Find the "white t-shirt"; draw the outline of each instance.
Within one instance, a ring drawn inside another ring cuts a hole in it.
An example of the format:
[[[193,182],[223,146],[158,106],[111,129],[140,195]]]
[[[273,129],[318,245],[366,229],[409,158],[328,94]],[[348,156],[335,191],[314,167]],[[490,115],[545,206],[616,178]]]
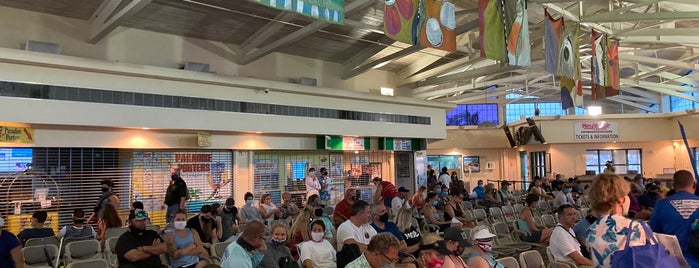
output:
[[[314,194],[318,195],[319,194],[319,190],[321,187],[319,182],[317,178],[316,177],[315,181],[313,176],[307,176],[305,180],[305,182],[307,193],[307,197],[308,197]]]
[[[561,206],[561,205],[568,204],[574,205],[575,203],[574,199],[572,198],[572,194],[569,193],[567,194],[562,191],[556,191],[555,193],[555,197],[553,201],[553,204],[554,208],[557,208]]]
[[[439,176],[439,181],[448,188],[450,187],[451,180],[451,176],[450,175],[445,173]]]
[[[392,213],[393,215],[397,215],[398,212],[401,208],[405,208],[410,209],[411,207],[409,203],[407,202],[405,202],[404,207],[403,207],[403,203],[405,200],[400,198],[400,197],[397,196],[393,198],[391,202],[391,207]]]
[[[567,255],[573,252],[580,252],[580,245],[576,238],[572,228],[567,232],[561,225],[557,225],[553,230],[550,240],[550,249],[555,261],[560,262],[565,262],[576,263]]]
[[[350,239],[354,239],[356,242],[368,245],[372,237],[377,234],[374,228],[368,223],[365,224],[358,227],[353,224],[350,220],[347,220],[338,227],[337,232],[337,251],[342,250],[342,246],[344,245],[344,241]]]
[[[322,242],[306,241],[298,245],[300,256],[301,263],[302,262],[310,258],[313,267],[318,268],[337,268],[336,252],[332,245],[325,239],[323,239]]]

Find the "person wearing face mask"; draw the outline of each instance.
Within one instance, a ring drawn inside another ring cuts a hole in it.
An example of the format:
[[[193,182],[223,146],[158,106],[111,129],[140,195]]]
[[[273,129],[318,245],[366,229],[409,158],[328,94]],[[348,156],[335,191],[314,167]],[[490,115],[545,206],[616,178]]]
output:
[[[237,230],[237,226],[233,222],[233,221],[228,215],[224,213],[224,206],[218,203],[215,203],[211,205],[213,217],[216,223],[216,235],[219,241],[223,242],[226,241],[233,241]]]
[[[486,226],[480,226],[473,229],[472,246],[472,250],[468,257],[468,268],[505,268],[505,266],[497,262],[491,252],[493,245],[493,239],[497,236],[491,233]]]
[[[315,168],[309,168],[307,175],[305,179],[306,191],[306,197],[308,197],[312,195],[318,195],[321,188],[321,185],[319,180],[316,175]]]
[[[591,209],[598,215],[598,220],[590,226],[588,230],[587,241],[594,266],[599,267],[611,267],[611,257],[616,251],[625,249],[628,238],[631,247],[645,245],[646,238],[646,234],[639,221],[633,221],[631,227],[632,220],[625,217],[628,212],[630,201],[628,194],[630,191],[630,186],[625,180],[615,174],[601,174],[594,178],[591,185],[589,193],[591,204]],[[627,236],[627,231],[630,225],[631,229],[630,236]]]
[[[440,174],[438,179],[440,183],[448,188],[450,188],[450,185],[452,180],[447,167],[442,167],[441,170]]]
[[[400,209],[405,208],[410,209],[411,207],[409,203],[407,198],[410,191],[406,188],[402,186],[398,188],[398,196],[394,197],[391,203],[391,209],[392,215],[396,215]]]
[[[0,267],[16,268],[17,267],[24,267],[24,260],[22,252],[22,246],[20,242],[16,236],[12,233],[4,229],[5,221],[1,216],[0,218]]]
[[[441,212],[435,207],[439,204],[439,200],[437,198],[437,194],[431,192],[427,194],[426,204],[422,210],[422,214],[425,218],[427,223],[437,226],[439,229],[439,231],[443,231],[451,225],[451,221],[443,221],[441,218]]]
[[[399,251],[405,252],[407,246],[405,242],[401,232],[395,223],[389,221],[389,214],[387,209],[383,204],[377,204],[372,207],[372,221],[371,225],[377,233],[389,233],[395,236],[399,241]]]
[[[145,268],[162,267],[159,256],[167,251],[167,245],[162,240],[159,234],[155,231],[146,229],[146,220],[149,218],[147,213],[140,209],[135,209],[128,214],[129,230],[121,235],[118,239],[116,244],[115,251],[117,254],[120,267],[137,268]]]
[[[266,229],[265,225],[257,221],[252,221],[243,225],[243,229],[240,238],[229,244],[226,248],[222,257],[221,267],[226,268],[253,268],[258,267],[262,261],[267,248],[264,237]]]
[[[503,203],[503,205],[512,205],[512,203],[516,202],[516,201],[513,194],[510,190],[511,183],[509,181],[503,180],[501,183],[501,188],[500,186],[499,194]]]
[[[267,243],[266,247],[267,249],[264,254],[262,261],[257,268],[280,268],[279,264],[281,259],[292,260],[292,256],[289,247],[286,246],[286,242],[288,234],[287,228],[285,224],[281,222],[277,222],[271,227],[272,235],[270,240],[265,243]]]
[[[386,233],[382,233],[373,236],[368,245],[366,251],[359,257],[344,267],[349,268],[391,268],[396,266],[396,264],[399,260],[399,242],[394,235]]]
[[[103,217],[104,211],[107,204],[111,204],[115,207],[119,207],[119,200],[118,196],[114,194],[112,190],[114,185],[113,181],[110,179],[105,179],[101,181],[101,189],[102,195],[97,202],[94,208],[94,213],[88,218],[87,223],[94,223]]]
[[[171,178],[170,184],[167,188],[164,202],[161,208],[165,209],[167,206],[166,217],[167,223],[171,223],[174,218],[174,214],[177,209],[184,209],[185,202],[188,194],[188,191],[186,183],[182,178],[180,168],[174,165],[170,170]]]
[[[314,202],[312,205],[314,209],[314,213],[312,219],[315,220],[321,220],[327,228],[323,228],[325,229],[325,238],[329,239],[334,242],[334,239],[336,232],[331,220],[326,216],[324,214],[323,205],[319,202]]]
[[[333,214],[334,225],[338,226],[350,218],[351,214],[352,206],[355,201],[359,200],[359,192],[354,189],[350,188],[345,190],[344,197],[341,201],[336,204]]]
[[[291,198],[291,194],[287,192],[284,192],[281,197],[282,197],[282,202],[279,207],[279,220],[287,220],[291,219],[296,216],[300,213],[300,210],[297,205],[292,202]]]
[[[464,192],[466,191],[464,182],[460,179],[459,180],[458,174],[456,171],[452,171],[451,174],[451,183],[449,188],[451,192],[452,190],[452,189]]]
[[[477,185],[478,186],[474,187],[473,192],[476,193],[477,197],[476,198],[480,200],[483,200],[485,197],[485,190],[483,180],[479,180],[477,181]]]
[[[420,246],[418,261],[419,267],[430,268],[442,268],[445,262],[446,257],[439,252],[438,249],[443,240],[438,234],[434,233],[428,233],[424,238]]]
[[[559,207],[562,205],[568,204],[573,205],[575,204],[575,200],[573,199],[571,191],[572,191],[571,185],[570,185],[566,183],[565,184],[561,184],[559,185],[563,188],[557,190],[559,191],[555,191],[554,194],[553,207]]]
[[[205,205],[201,207],[201,208],[199,213],[193,217],[188,220],[186,226],[198,232],[203,246],[206,250],[210,249],[212,244],[218,242],[218,231],[220,227],[219,225],[220,221],[216,221],[214,217],[213,218],[212,207],[209,205]]]
[[[333,246],[328,240],[324,239],[326,231],[326,226],[324,222],[320,220],[315,220],[311,222],[309,232],[311,240],[302,243],[298,246],[300,255],[299,261],[300,260],[305,268],[336,268],[337,266],[336,252]]]
[[[246,202],[246,204],[241,208],[240,215],[242,219],[242,223],[248,223],[246,222],[256,221],[264,223],[264,220],[260,214],[258,208],[253,206],[254,202],[254,197],[252,193],[248,192],[243,196]]]
[[[692,223],[699,218],[699,196],[694,194],[697,186],[695,179],[691,172],[687,170],[679,170],[673,174],[673,184],[676,190],[675,194],[660,200],[658,200],[650,218],[650,226],[654,232],[672,235],[677,237],[684,256],[691,267],[699,267],[699,258],[690,251],[690,243],[692,235]]]
[[[204,259],[200,259],[199,255],[206,253],[199,236],[198,233],[186,227],[187,221],[187,216],[185,210],[176,210],[173,224],[174,231],[165,234],[165,240],[167,247],[167,252],[169,259],[170,266],[175,268],[184,267],[192,267],[199,268],[203,267],[209,263],[209,261]]]
[[[423,185],[419,187],[417,192],[412,196],[410,202],[412,206],[419,210],[421,210],[425,204],[425,199],[427,195],[427,187]]]
[[[444,263],[441,267],[448,268],[468,268],[465,261],[461,257],[461,256],[465,250],[465,248],[469,246],[468,239],[464,231],[459,228],[454,227],[450,227],[445,230],[444,235],[444,240],[440,242],[437,248],[437,251],[444,256]]]

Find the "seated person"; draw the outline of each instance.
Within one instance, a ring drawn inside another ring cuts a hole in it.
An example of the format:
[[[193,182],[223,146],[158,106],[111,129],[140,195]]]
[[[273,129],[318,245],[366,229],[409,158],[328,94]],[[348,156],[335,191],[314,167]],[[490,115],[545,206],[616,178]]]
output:
[[[218,233],[221,228],[219,227],[220,221],[216,222],[213,217],[211,205],[204,205],[198,214],[188,220],[187,221],[186,227],[194,230],[198,233],[203,246],[206,250],[210,249],[213,243],[217,243],[219,237]]]
[[[588,210],[587,214],[585,218],[579,221],[574,225],[573,229],[576,238],[580,244],[586,247],[587,230],[598,218],[594,215],[592,210]],[[589,252],[588,255],[582,254],[586,257],[590,259]]]
[[[373,222],[371,225],[376,231],[378,233],[389,233],[395,236],[399,241],[399,252],[407,252],[407,245],[404,238],[402,233],[398,227],[395,223],[389,221],[389,216],[387,208],[381,204],[377,204],[372,207]],[[415,261],[413,257],[403,255],[405,256],[401,256],[401,263],[411,263]]]
[[[553,230],[550,241],[550,248],[554,261],[561,262],[572,263],[578,266],[586,265],[587,266],[592,266],[593,264],[592,260],[583,256],[580,243],[578,241],[572,229],[577,219],[576,214],[576,209],[570,204],[566,204],[558,207],[557,211],[559,223]]]
[[[403,252],[417,257],[422,240],[422,236],[419,231],[418,226],[413,226],[412,215],[412,211],[409,209],[400,209],[396,217],[396,224],[398,229],[401,233],[405,242],[406,246]]]
[[[443,267],[447,267],[468,268],[467,264],[461,256],[465,250],[466,246],[468,246],[468,238],[465,233],[461,228],[454,227],[450,227],[445,230],[444,235],[444,240],[440,242],[438,248],[437,246],[437,251],[445,257]]]
[[[478,226],[473,230],[472,241],[472,246],[471,253],[469,253],[467,263],[469,268],[505,268],[504,266],[496,261],[493,254],[492,255],[493,239],[497,236],[491,233],[486,226]]]
[[[175,268],[186,267],[192,267],[201,268],[207,265],[210,261],[200,258],[201,253],[206,255],[206,250],[203,248],[202,243],[197,232],[191,229],[186,227],[187,221],[187,215],[185,211],[180,209],[175,212],[174,223],[174,231],[166,233],[165,238],[170,266]]]
[[[23,267],[24,263],[22,248],[20,242],[14,234],[5,229],[5,223],[4,219],[0,216],[0,267],[6,267],[10,268],[19,267]]]
[[[536,224],[533,219],[533,211],[532,209],[539,200],[539,196],[535,194],[528,194],[525,200],[526,205],[520,213],[519,218],[516,223],[519,230],[531,233],[527,236],[523,235],[519,237],[521,240],[532,243],[548,243],[550,237],[552,232],[551,228],[546,228],[545,226]]]
[[[345,190],[344,197],[341,201],[336,204],[333,214],[333,221],[336,227],[338,226],[350,218],[352,206],[355,201],[359,200],[360,193],[354,189],[350,188]]]
[[[443,231],[451,225],[451,221],[445,221],[441,219],[441,213],[436,207],[439,203],[437,196],[437,194],[433,192],[429,192],[427,195],[426,202],[421,214],[425,217],[426,223],[431,224],[437,226],[439,231]]]
[[[387,233],[384,233],[373,236],[362,255],[347,265],[346,268],[365,268],[369,267],[371,268],[392,267],[399,261],[398,253],[399,243],[396,237]]]
[[[444,217],[445,221],[449,221],[454,222],[453,218],[454,219],[461,223],[463,227],[471,228],[475,226],[475,222],[474,219],[470,219],[465,216],[462,208],[460,203],[464,200],[464,195],[463,191],[456,189],[451,191],[453,196],[450,201],[446,205],[444,211]]]
[[[334,239],[336,232],[335,227],[334,229],[333,222],[328,217],[324,215],[323,207],[322,207],[321,203],[316,201],[312,205],[314,209],[314,214],[312,218],[314,220],[322,220],[326,227],[325,230],[325,238],[332,240],[334,240]]]
[[[312,212],[310,207],[305,207],[299,214],[295,219],[290,229],[290,238],[288,243],[287,243],[294,258],[294,259],[298,259],[298,250],[297,248],[299,244],[305,241],[309,241],[311,239],[309,235],[308,228],[309,228],[308,224],[312,219]]]
[[[290,251],[289,247],[286,246],[286,242],[288,234],[287,226],[282,222],[276,222],[271,228],[272,232],[272,236],[270,240],[265,243],[267,243],[266,248],[262,261],[257,268],[274,268],[279,267],[280,260],[285,259],[288,261],[294,262],[293,258]]]
[[[561,205],[568,204],[575,205],[575,201],[573,198],[571,191],[572,191],[572,187],[568,184],[559,184],[562,188],[554,192],[554,196],[553,205],[555,207],[560,207]]]
[[[368,245],[372,237],[374,237],[377,233],[371,225],[369,224],[371,220],[371,211],[368,203],[359,199],[353,204],[350,218],[340,225],[337,230],[337,250],[342,250],[343,245],[348,244],[356,244],[360,250],[362,252],[366,251]]]
[[[115,250],[117,254],[120,268],[147,268],[162,267],[159,255],[167,252],[166,243],[163,242],[160,236],[157,232],[146,229],[146,220],[149,218],[147,213],[139,208],[131,211],[128,217],[129,221],[129,231],[125,232],[118,238]]]
[[[298,245],[300,256],[299,260],[302,262],[305,268],[333,268],[337,267],[336,251],[327,239],[324,239],[326,231],[324,221],[320,220],[314,220],[311,224],[309,232],[311,239],[310,241],[306,241]]]
[[[211,204],[211,209],[213,218],[216,223],[216,235],[219,242],[232,241],[236,238],[235,235],[238,227],[230,217],[224,211],[224,206],[218,203]]]
[[[257,208],[253,206],[254,202],[254,195],[248,191],[244,196],[246,203],[245,205],[241,207],[240,211],[242,223],[246,223],[252,221],[256,221],[260,222],[264,224],[265,223]]]
[[[53,229],[44,227],[44,224],[47,219],[48,215],[46,211],[37,211],[33,213],[31,220],[31,228],[25,229],[18,234],[17,236],[24,246],[27,240],[34,238],[40,238],[53,236],[55,235]]]
[[[73,225],[68,226],[64,226],[59,232],[57,236],[60,238],[64,237],[67,238],[71,238],[90,237],[96,238],[96,233],[94,229],[90,226],[85,225],[85,214],[83,210],[79,208],[75,209],[72,216]]]
[[[502,202],[501,198],[497,189],[496,190],[493,183],[488,183],[484,188],[484,200],[486,209],[488,209],[492,207],[499,207],[503,205]]]

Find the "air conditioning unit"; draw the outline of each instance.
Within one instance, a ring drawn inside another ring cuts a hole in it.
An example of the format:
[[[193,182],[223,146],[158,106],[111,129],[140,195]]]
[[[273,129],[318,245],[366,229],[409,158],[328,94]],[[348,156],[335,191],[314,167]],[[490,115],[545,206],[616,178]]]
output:
[[[299,84],[309,86],[317,86],[317,79],[313,78],[305,77],[300,77],[299,80]]]
[[[209,73],[210,71],[210,65],[205,63],[191,62],[185,62],[183,67],[180,69],[188,70],[186,71],[191,71]]]
[[[28,51],[39,52],[55,54],[60,54],[60,46],[59,44],[37,41],[31,40],[27,40],[25,47],[25,50]]]

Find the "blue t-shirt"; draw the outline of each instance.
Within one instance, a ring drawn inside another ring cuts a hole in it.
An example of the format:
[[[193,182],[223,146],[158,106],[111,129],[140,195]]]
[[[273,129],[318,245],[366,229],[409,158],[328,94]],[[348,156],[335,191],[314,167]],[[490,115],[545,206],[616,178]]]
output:
[[[477,199],[484,199],[485,195],[485,191],[484,186],[476,186],[473,190],[477,195]]]
[[[382,233],[387,232],[385,233],[390,233],[396,237],[399,241],[403,241],[404,239],[402,232],[399,229],[395,223],[391,222],[386,222],[384,228],[385,226],[385,229],[381,229],[378,227],[373,223],[371,223],[371,226],[375,229],[377,233]]]
[[[699,207],[699,196],[686,192],[680,191],[673,195],[657,201],[653,210],[650,220],[650,226],[654,232],[672,235],[676,236],[682,249],[684,257],[692,267],[699,267],[699,260],[689,252],[689,245],[691,234],[691,225],[695,219],[699,219],[699,213],[697,212]]]
[[[2,230],[0,234],[0,267],[8,267],[10,268],[15,267],[11,254],[11,250],[19,246],[20,246],[20,242],[15,235],[7,231]]]

